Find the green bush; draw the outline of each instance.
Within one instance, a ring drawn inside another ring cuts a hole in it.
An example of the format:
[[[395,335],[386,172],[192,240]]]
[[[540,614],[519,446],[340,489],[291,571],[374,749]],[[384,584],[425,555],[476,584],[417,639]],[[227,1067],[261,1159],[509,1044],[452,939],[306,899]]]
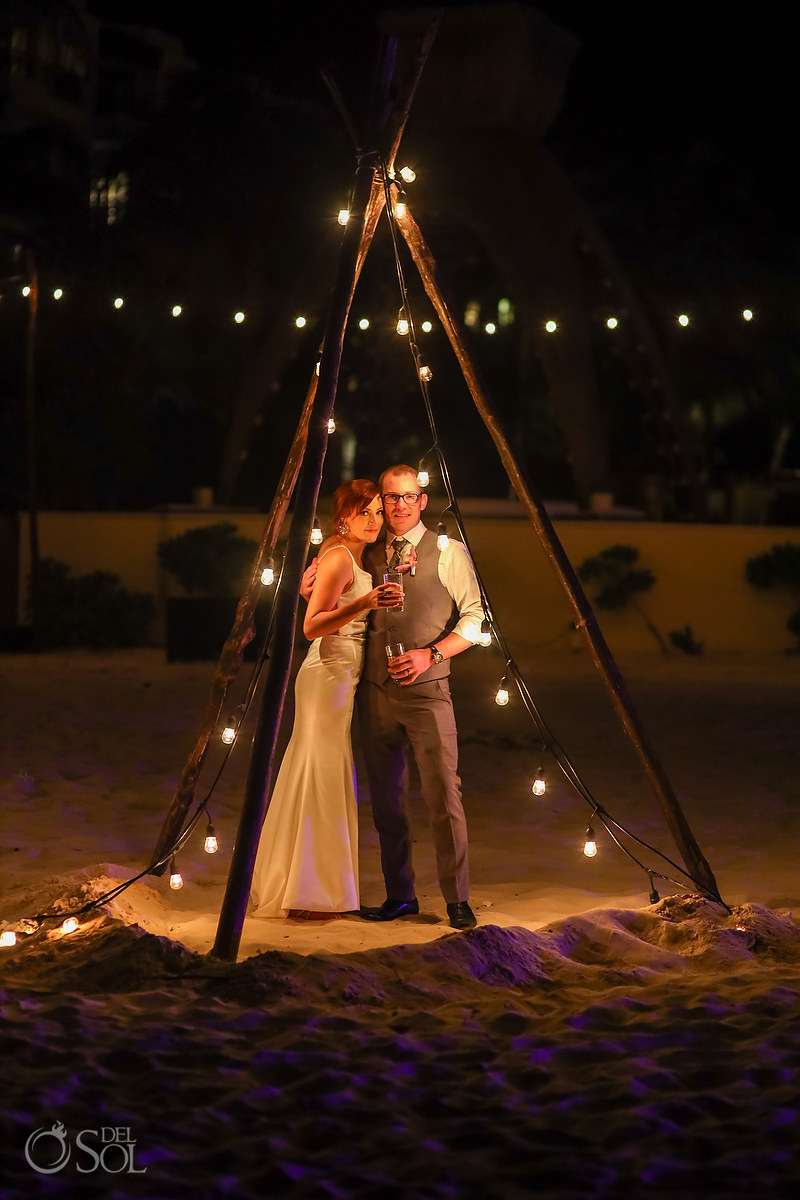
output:
[[[84,576],[73,576],[66,565],[50,557],[40,561],[39,569],[36,612],[33,611],[29,580],[27,614],[34,632],[36,646],[41,649],[54,649],[72,646],[87,646],[95,649],[143,645],[157,611],[152,595],[129,591],[122,586],[118,575],[104,571],[97,571]]]
[[[777,587],[785,590],[795,596],[800,595],[800,543],[786,543],[773,546],[769,551],[747,560],[745,570],[748,581],[756,587],[762,589]],[[795,650],[800,651],[800,608],[789,616],[786,627],[796,640]]]
[[[688,655],[700,655],[703,651],[704,643],[695,641],[691,626],[687,624],[682,631],[671,631],[669,634],[670,643]]]
[[[579,578],[597,583],[600,589],[593,599],[599,608],[612,609],[624,607],[634,595],[650,589],[656,581],[649,569],[632,569],[639,556],[639,550],[631,546],[615,545],[602,550],[596,557],[586,559],[578,568]]]
[[[596,556],[586,559],[576,570],[581,581],[594,583],[600,588],[592,600],[598,607],[609,610],[623,608],[630,604],[639,614],[658,644],[663,654],[668,655],[669,650],[661,634],[635,598],[637,594],[650,589],[656,581],[650,569],[633,567],[639,557],[639,551],[634,546],[614,545],[603,550]]]
[[[788,543],[773,546],[768,552],[749,559],[746,564],[746,578],[755,586],[762,589],[779,586],[800,592],[800,544]]]
[[[159,543],[157,556],[165,569],[174,575],[186,592],[213,595],[234,595],[243,576],[252,566],[259,544],[252,539],[236,536],[237,526],[229,521],[211,525],[198,527]]]

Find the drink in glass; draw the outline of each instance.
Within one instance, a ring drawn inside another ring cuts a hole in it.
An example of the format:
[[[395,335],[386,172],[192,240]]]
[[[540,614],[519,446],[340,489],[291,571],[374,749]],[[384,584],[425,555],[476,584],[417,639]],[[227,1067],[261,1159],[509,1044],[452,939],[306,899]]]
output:
[[[385,647],[388,662],[390,664],[396,659],[404,654],[404,646],[402,642],[388,642]]]
[[[402,583],[402,574],[396,570],[387,570],[383,576],[383,582],[390,584],[397,585],[400,589],[402,594],[403,581]],[[391,607],[392,610],[402,612],[404,607],[404,599],[401,593],[399,602]]]

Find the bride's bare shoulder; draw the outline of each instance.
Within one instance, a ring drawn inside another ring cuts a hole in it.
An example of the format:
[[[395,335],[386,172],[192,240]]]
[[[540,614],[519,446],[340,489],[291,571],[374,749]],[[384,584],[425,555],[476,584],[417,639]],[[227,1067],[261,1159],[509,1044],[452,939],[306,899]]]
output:
[[[334,536],[325,540],[321,545],[317,556],[318,561],[331,550],[343,550],[350,554],[348,548],[338,541]]]

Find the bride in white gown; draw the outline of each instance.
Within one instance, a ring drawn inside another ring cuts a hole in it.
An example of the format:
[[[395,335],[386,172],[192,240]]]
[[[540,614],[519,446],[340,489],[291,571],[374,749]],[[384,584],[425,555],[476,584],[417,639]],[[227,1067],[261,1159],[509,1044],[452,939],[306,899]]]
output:
[[[299,916],[320,918],[359,909],[358,856],[358,824],[354,766],[350,731],[355,689],[361,672],[368,611],[397,603],[396,585],[372,586],[371,575],[360,566],[363,548],[376,540],[382,525],[381,498],[373,481],[362,479],[346,482],[334,493],[333,534],[320,548],[316,577],[303,624],[305,636],[314,640],[295,680],[295,725],[279,771],[262,830],[251,884],[251,917]]]

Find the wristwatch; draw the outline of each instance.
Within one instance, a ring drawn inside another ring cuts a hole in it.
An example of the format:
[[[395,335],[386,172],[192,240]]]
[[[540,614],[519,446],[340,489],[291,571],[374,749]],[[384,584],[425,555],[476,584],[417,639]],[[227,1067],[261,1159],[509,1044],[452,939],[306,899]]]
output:
[[[436,646],[430,647],[431,657],[431,666],[437,665],[443,662],[444,660],[443,656]]]

